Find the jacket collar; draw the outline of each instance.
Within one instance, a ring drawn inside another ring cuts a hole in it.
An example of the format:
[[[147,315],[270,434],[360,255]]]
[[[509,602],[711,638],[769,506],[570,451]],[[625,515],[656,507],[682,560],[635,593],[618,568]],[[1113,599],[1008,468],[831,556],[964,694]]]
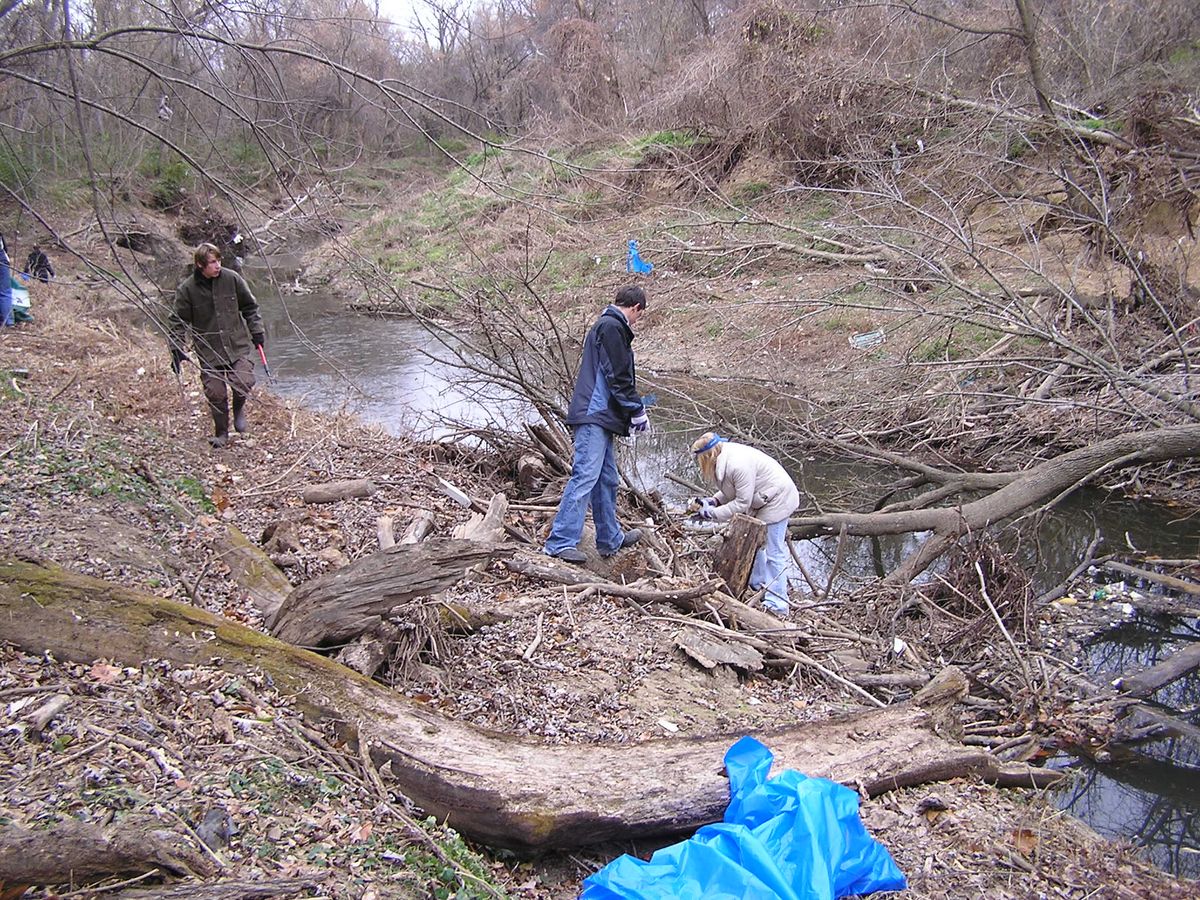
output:
[[[624,314],[615,304],[609,304],[601,315],[604,316],[611,316],[618,320],[628,334],[631,340],[635,337],[628,320]]]

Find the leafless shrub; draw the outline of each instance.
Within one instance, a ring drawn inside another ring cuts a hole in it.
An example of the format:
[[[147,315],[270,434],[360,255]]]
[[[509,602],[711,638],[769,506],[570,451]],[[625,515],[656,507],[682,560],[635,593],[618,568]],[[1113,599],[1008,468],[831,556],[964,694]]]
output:
[[[569,19],[553,24],[541,42],[544,57],[533,64],[531,75],[535,92],[539,87],[545,99],[554,104],[561,113],[579,116],[594,122],[610,121],[620,108],[620,96],[613,45],[608,34],[598,24],[580,19]]]

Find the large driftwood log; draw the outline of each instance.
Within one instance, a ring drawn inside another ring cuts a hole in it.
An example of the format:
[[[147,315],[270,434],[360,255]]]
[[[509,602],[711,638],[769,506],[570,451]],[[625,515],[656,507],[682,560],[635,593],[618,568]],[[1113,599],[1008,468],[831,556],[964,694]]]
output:
[[[461,580],[466,571],[477,565],[510,555],[513,547],[457,540],[432,540],[417,544],[399,544],[355,561],[350,565],[300,586],[288,596],[271,625],[272,634],[281,639],[304,647],[324,647],[348,642],[374,626],[397,607],[419,597],[430,596]]]
[[[0,827],[0,882],[19,884],[61,884],[72,880],[120,874],[140,873],[156,868],[175,875],[211,874],[213,867],[190,843],[188,838],[163,828],[152,820],[140,825],[126,823],[119,827],[105,828],[72,820],[63,822],[46,830],[32,830],[13,825]]]
[[[740,598],[748,586],[756,553],[766,540],[766,527],[764,523],[750,516],[737,513],[726,527],[724,540],[714,555],[714,572],[724,580],[732,596]]]
[[[1194,596],[1200,596],[1200,585],[1187,580],[1146,569],[1131,566],[1109,559],[1102,564],[1104,568],[1125,575],[1152,581],[1178,591]]]
[[[575,846],[608,840],[678,834],[719,819],[728,801],[728,785],[722,773],[723,756],[738,734],[615,745],[552,745],[480,730],[445,717],[331,661],[193,607],[138,594],[121,586],[28,563],[0,561],[0,621],[6,622],[5,638],[23,649],[81,662],[103,657],[134,666],[149,658],[165,658],[179,664],[218,664],[230,672],[263,671],[312,718],[331,721],[349,741],[367,740],[376,766],[389,768],[397,789],[426,811],[476,840],[492,845],[527,849]],[[854,785],[871,794],[933,780],[972,775],[1029,783],[1035,770],[1003,768],[988,753],[949,741],[932,731],[930,711],[914,706],[897,706],[824,722],[811,722],[758,735],[775,753],[776,765]]]

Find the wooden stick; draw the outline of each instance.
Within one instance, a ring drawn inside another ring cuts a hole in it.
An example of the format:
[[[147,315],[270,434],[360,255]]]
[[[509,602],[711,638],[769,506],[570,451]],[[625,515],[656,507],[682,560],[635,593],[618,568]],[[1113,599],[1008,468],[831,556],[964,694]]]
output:
[[[1103,563],[1105,569],[1151,581],[1194,596],[1200,596],[1200,585],[1186,580],[1110,560]]]

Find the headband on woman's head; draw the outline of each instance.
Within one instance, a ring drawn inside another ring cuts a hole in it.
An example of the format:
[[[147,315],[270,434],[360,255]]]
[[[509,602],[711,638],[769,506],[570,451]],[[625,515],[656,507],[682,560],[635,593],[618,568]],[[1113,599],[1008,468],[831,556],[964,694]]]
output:
[[[718,434],[714,433],[713,437],[703,446],[693,451],[695,455],[699,455],[711,449],[721,443],[727,440]]]

